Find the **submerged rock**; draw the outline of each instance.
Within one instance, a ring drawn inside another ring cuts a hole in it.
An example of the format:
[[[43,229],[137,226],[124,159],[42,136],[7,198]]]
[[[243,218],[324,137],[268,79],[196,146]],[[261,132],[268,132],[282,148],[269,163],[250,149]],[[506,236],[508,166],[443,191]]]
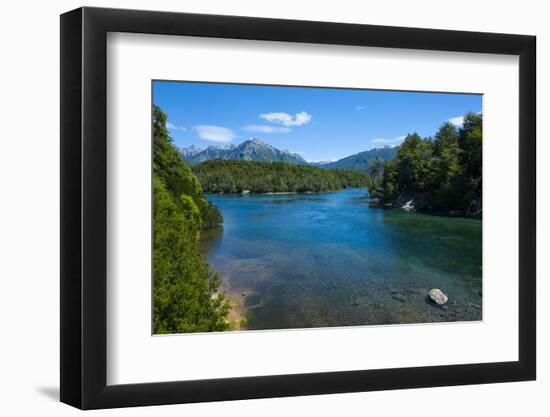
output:
[[[401,302],[406,302],[406,298],[405,295],[402,290],[398,289],[394,289],[390,290],[391,297],[395,300]]]
[[[433,289],[429,291],[428,296],[432,301],[438,305],[442,306],[448,302],[448,296],[443,293],[440,289]]]

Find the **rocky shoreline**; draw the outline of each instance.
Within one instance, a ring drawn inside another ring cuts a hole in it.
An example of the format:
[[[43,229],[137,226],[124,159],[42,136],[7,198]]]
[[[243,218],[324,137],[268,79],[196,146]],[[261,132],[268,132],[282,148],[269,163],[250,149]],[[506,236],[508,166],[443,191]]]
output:
[[[477,199],[475,207],[470,210],[459,210],[434,208],[426,194],[420,193],[405,193],[400,195],[397,199],[392,202],[383,203],[383,199],[382,196],[377,196],[372,198],[371,207],[390,209],[402,209],[411,212],[415,212],[448,217],[461,217],[482,220],[482,214],[481,199]]]

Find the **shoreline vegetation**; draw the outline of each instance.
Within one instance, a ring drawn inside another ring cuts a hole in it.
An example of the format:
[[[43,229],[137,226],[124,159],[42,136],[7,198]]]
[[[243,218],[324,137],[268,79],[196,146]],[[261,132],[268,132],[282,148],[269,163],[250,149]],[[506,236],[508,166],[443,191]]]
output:
[[[371,186],[371,178],[363,172],[337,169],[324,169],[319,167],[278,162],[266,162],[243,160],[208,160],[192,167],[193,172],[199,180],[205,192],[216,193],[241,194],[294,193],[314,193],[336,191],[348,188],[367,187]]]
[[[379,201],[378,206],[385,208],[400,208],[410,211],[455,217],[482,218],[482,113],[468,113],[464,118],[462,126],[458,128],[449,122],[444,123],[433,137],[422,138],[416,133],[407,135],[394,158],[385,162],[382,169],[370,171],[373,179],[370,191],[371,196]]]
[[[202,230],[219,226],[224,222],[220,211],[205,199],[199,182],[174,148],[166,127],[166,115],[155,105],[153,111],[153,219],[154,223],[153,238],[153,329],[155,334],[220,331],[232,329],[227,319],[231,307],[227,296],[219,290],[222,278],[202,258],[198,249],[198,239]]]

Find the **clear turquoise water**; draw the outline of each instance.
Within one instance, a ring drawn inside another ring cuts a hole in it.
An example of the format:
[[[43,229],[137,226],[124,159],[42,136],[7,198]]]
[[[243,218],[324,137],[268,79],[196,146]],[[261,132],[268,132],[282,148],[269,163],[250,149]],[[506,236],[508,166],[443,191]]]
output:
[[[267,329],[481,320],[482,296],[482,229],[480,220],[440,217],[406,212],[402,210],[384,210],[369,207],[368,192],[362,189],[352,189],[334,193],[318,194],[258,195],[207,195],[208,199],[220,209],[224,217],[224,228],[202,234],[201,251],[214,270],[220,272],[225,290],[245,305],[249,329]],[[426,293],[433,288],[439,288],[450,297],[444,309],[426,301]]]

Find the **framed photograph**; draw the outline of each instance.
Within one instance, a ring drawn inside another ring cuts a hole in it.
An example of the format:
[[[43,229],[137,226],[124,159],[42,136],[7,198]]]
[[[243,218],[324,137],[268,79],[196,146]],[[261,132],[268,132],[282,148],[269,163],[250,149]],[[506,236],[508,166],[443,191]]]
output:
[[[533,380],[536,375],[535,37],[530,36],[240,17],[93,8],[83,8],[61,15],[61,402],[87,409]]]

